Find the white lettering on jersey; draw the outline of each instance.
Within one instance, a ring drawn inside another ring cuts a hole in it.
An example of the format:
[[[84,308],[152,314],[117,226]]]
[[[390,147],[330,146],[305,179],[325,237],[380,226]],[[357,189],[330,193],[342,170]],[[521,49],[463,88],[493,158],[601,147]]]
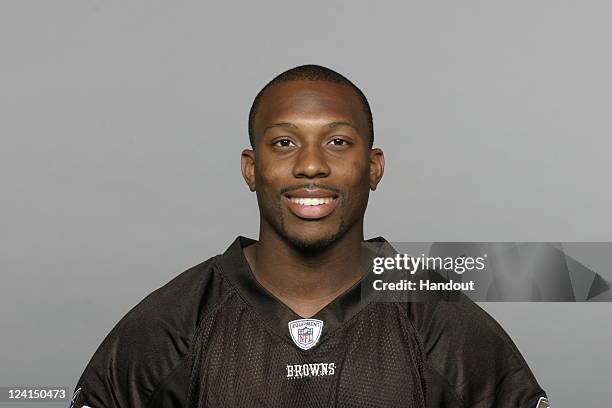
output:
[[[70,402],[71,402],[70,408],[74,408],[78,397],[81,391],[81,390],[80,386],[79,388],[75,390],[72,397]]]
[[[71,399],[71,403],[70,408],[77,408],[77,406],[75,404],[77,403],[77,399],[81,391],[81,390],[80,386],[73,394],[72,398]],[[86,405],[82,405],[81,408],[93,408],[91,407]]]
[[[333,376],[335,373],[336,364],[332,362],[333,363],[318,363],[296,364],[286,364],[287,378],[296,378],[329,376]]]
[[[543,397],[540,397],[537,404],[535,408],[550,408],[550,406],[547,398]]]

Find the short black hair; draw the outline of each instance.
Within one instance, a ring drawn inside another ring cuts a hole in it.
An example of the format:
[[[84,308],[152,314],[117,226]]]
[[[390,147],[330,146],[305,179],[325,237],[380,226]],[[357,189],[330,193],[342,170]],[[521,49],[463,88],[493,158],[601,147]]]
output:
[[[360,99],[364,113],[367,119],[369,129],[369,147],[373,147],[374,134],[372,113],[367,99],[363,92],[352,82],[348,78],[329,68],[318,65],[309,64],[295,67],[288,70],[278,75],[263,87],[256,96],[253,102],[249,113],[248,128],[250,144],[254,149],[254,124],[257,111],[265,91],[273,85],[284,82],[305,80],[314,81],[321,81],[337,83],[351,87],[356,93]]]

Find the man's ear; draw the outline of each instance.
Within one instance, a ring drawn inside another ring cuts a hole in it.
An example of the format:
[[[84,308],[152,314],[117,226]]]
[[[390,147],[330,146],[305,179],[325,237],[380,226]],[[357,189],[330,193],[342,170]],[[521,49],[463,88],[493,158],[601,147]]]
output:
[[[250,149],[244,149],[241,154],[241,168],[242,174],[246,182],[249,187],[250,191],[256,191],[255,178],[255,154],[254,150]]]
[[[370,187],[372,191],[376,190],[378,184],[381,180],[383,176],[385,163],[383,151],[379,148],[370,149]]]

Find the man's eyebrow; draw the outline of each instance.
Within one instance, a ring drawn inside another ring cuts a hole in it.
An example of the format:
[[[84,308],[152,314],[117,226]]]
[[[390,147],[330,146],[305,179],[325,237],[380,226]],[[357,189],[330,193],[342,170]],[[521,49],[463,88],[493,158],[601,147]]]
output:
[[[325,125],[327,127],[333,128],[341,126],[348,126],[353,128],[356,130],[357,130],[356,126],[353,124],[347,121],[333,121],[335,122],[331,122]]]
[[[276,127],[286,128],[299,129],[297,125],[289,122],[279,122],[281,123],[276,123],[268,126],[264,128],[263,133],[264,134],[270,129]],[[350,122],[346,121],[333,121],[322,126],[330,128],[334,128],[342,126],[348,126],[358,130],[356,126]]]
[[[276,123],[268,126],[263,130],[262,134],[265,134],[268,129],[276,127],[287,128],[293,128],[297,129],[298,128],[295,124],[287,122],[279,122],[281,123]]]

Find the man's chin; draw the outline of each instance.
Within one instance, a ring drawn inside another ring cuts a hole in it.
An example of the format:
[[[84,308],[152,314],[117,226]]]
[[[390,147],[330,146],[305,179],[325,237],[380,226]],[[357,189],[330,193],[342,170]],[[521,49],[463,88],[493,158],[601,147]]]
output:
[[[313,237],[309,237],[301,236],[290,234],[284,234],[284,239],[294,247],[299,250],[303,252],[311,252],[320,250],[328,247],[336,242],[340,238],[342,234],[340,232],[335,234],[330,234],[322,236]]]

